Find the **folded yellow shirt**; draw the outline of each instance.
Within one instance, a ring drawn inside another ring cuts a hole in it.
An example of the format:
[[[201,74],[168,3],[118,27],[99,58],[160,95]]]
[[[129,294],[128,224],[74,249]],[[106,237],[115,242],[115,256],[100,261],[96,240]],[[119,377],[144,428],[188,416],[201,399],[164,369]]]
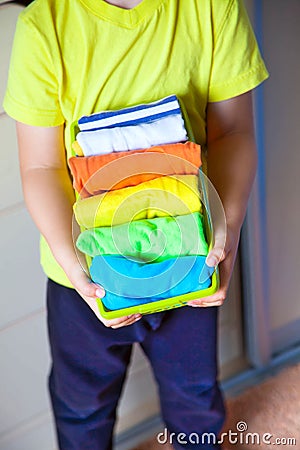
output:
[[[132,221],[132,220],[149,219],[156,217],[173,216],[189,214],[196,212],[201,212],[201,204],[200,195],[198,187],[198,177],[195,175],[178,175],[174,176],[164,176],[140,184],[136,186],[124,188],[108,192],[91,197],[82,199],[78,199],[74,206],[74,214],[79,225],[88,229],[95,227],[117,225]]]

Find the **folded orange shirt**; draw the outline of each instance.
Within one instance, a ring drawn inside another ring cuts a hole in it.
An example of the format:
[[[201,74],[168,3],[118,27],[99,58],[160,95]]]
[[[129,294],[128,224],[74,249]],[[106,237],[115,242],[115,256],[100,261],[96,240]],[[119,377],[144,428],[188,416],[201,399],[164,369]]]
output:
[[[69,164],[74,181],[74,187],[80,194],[81,198],[85,198],[91,196],[99,194],[104,191],[119,189],[131,186],[135,186],[141,183],[152,180],[160,176],[176,174],[181,175],[189,174],[193,175],[197,175],[201,162],[201,150],[200,146],[192,142],[188,142],[149,147],[142,150],[135,150],[124,152],[114,152],[102,155],[83,157],[70,157]]]

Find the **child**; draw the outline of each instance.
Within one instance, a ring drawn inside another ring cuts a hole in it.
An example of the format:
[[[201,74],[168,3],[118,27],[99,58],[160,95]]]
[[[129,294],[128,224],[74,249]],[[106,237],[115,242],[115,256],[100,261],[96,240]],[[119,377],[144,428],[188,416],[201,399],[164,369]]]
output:
[[[251,90],[266,78],[267,74],[241,0],[35,0],[20,16],[17,26],[4,108],[16,120],[24,195],[29,210],[41,233],[41,263],[49,279],[47,293],[49,335],[53,363],[49,384],[60,450],[106,450],[112,448],[112,436],[117,404],[129,361],[133,342],[139,342],[151,364],[159,387],[162,416],[169,431],[179,438],[172,438],[175,448],[194,448],[198,445],[180,442],[180,433],[214,433],[217,437],[224,420],[224,407],[217,380],[216,347],[217,308],[225,299],[238,245],[239,236],[256,167],[256,153],[252,114]],[[72,238],[72,206],[75,200],[66,160],[71,156],[70,124],[84,114],[154,101],[174,93],[184,102],[197,141],[206,151],[207,172],[223,203],[227,222],[227,234],[225,251],[220,247],[224,237],[216,232],[215,246],[207,258],[208,265],[215,266],[220,262],[220,287],[217,293],[208,298],[191,301],[190,306],[142,317],[138,314],[107,321],[99,315],[95,299],[104,295],[103,289],[88,278],[77,259]],[[217,443],[206,443],[200,447],[206,449],[220,448]]]

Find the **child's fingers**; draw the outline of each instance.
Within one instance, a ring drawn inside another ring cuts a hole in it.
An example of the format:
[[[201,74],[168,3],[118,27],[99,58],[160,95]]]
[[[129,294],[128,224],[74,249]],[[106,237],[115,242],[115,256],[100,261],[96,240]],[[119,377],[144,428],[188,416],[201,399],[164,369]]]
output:
[[[103,298],[105,295],[105,291],[103,287],[99,285],[96,285],[96,289],[95,293],[98,298]]]
[[[121,327],[130,325],[136,322],[141,319],[142,315],[140,314],[135,314],[133,315],[132,315],[124,317],[115,320],[108,321],[108,324],[107,322],[106,326],[116,329]]]
[[[220,262],[224,260],[225,256],[225,252],[224,247],[214,246],[213,248],[208,254],[206,258],[206,264],[210,267],[216,267]]]
[[[224,289],[219,289],[216,293],[208,297],[204,297],[199,299],[192,300],[188,302],[187,301],[187,306],[198,307],[221,306],[224,302],[226,298],[226,290]]]
[[[196,307],[200,307],[221,306],[225,301],[230,280],[235,257],[235,251],[231,252],[231,248],[224,250],[223,248],[222,252],[221,263],[219,267],[220,279],[220,284],[219,289],[215,293],[208,297],[192,300],[186,303],[190,306]],[[215,254],[220,255],[220,248],[216,249],[213,249],[212,252],[216,251],[217,252],[212,254],[215,256]]]
[[[142,316],[141,314],[134,314],[114,319],[108,320],[102,317],[99,311],[99,309],[95,298],[93,297],[88,297],[81,294],[80,294],[84,300],[92,310],[100,321],[107,327],[115,328],[119,328],[121,327],[130,325],[139,320]]]
[[[218,265],[221,262],[225,259],[225,251],[223,246],[219,247],[215,246],[209,253],[206,258],[205,263],[199,275],[199,282],[202,283],[206,282],[212,275],[214,271],[214,270]]]
[[[72,273],[72,277],[70,277],[70,281],[71,281],[74,287],[79,293],[81,296],[99,298],[103,298],[105,295],[105,291],[103,287],[92,282],[86,273],[80,267],[76,269],[75,273]]]

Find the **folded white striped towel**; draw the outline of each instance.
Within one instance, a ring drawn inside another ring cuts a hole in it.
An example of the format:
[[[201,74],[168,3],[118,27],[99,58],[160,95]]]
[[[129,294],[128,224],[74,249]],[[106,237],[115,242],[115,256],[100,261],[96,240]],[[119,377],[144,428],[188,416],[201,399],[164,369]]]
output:
[[[83,151],[84,156],[99,155],[114,152],[142,149],[157,145],[168,144],[187,141],[188,137],[181,114],[177,114],[161,118],[152,122],[142,123],[131,126],[126,126],[87,131],[82,131],[77,134],[76,138]]]
[[[155,120],[171,115],[177,114],[181,114],[180,105],[176,95],[171,95],[160,100],[150,103],[137,105],[119,110],[111,111],[113,110],[104,111],[81,117],[78,121],[79,130],[83,131],[122,126],[136,125],[136,124],[149,122]]]

